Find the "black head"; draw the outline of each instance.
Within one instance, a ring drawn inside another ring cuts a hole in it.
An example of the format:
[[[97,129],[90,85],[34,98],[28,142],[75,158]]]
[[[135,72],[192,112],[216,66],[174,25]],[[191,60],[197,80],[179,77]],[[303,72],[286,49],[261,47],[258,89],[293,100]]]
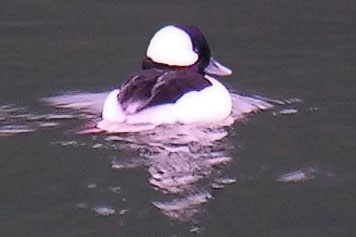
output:
[[[181,29],[185,31],[190,37],[191,41],[192,41],[193,49],[198,55],[197,68],[199,73],[204,74],[204,70],[208,65],[210,61],[211,54],[209,46],[207,42],[207,41],[202,33],[198,28],[193,26],[175,25],[176,27]]]

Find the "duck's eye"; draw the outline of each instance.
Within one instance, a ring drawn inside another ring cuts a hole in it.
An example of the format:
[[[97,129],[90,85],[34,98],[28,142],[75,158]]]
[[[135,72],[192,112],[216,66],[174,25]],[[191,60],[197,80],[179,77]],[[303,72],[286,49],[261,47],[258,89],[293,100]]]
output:
[[[194,46],[193,51],[198,54],[199,52],[199,50],[195,47]]]

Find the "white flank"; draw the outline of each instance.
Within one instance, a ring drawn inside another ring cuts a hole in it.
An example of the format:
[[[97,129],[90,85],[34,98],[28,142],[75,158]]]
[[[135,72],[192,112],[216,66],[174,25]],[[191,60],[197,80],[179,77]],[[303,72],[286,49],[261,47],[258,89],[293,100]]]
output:
[[[102,118],[107,121],[116,122],[120,123],[124,121],[125,120],[125,116],[120,104],[118,102],[117,96],[120,91],[119,89],[115,89],[109,94],[104,103],[103,109],[102,112]]]
[[[126,118],[126,122],[130,124],[146,123],[155,124],[190,123],[200,123],[215,122],[223,120],[231,114],[232,104],[230,94],[226,88],[218,81],[211,77],[205,76],[212,84],[212,85],[200,91],[195,91],[189,92],[182,96],[176,103],[166,104],[147,109],[133,115],[128,115]]]

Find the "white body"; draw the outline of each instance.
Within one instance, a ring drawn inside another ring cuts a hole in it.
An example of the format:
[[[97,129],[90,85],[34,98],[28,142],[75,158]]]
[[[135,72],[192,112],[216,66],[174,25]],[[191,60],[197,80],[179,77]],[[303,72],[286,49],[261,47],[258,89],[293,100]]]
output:
[[[120,105],[117,100],[118,89],[111,92],[104,103],[103,112],[103,119],[112,122],[125,122],[129,124],[141,124],[143,123],[158,124],[189,123],[201,123],[221,121],[231,114],[232,107],[231,98],[227,89],[217,80],[209,76],[205,76],[212,84],[212,85],[200,91],[194,91],[186,93],[174,103],[160,105],[145,109],[133,115],[125,115]]]
[[[116,90],[111,91],[109,95],[107,97],[104,103],[102,111],[102,116],[103,120],[121,123],[122,122],[124,122],[126,118],[120,104],[119,104],[117,96],[118,95],[120,91],[119,89],[114,89]]]

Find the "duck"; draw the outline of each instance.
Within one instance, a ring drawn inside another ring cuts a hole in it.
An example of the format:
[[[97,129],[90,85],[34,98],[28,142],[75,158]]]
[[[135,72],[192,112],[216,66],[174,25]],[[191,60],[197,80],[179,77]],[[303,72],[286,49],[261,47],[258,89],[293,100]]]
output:
[[[102,121],[117,123],[138,124],[154,124],[154,125],[179,123],[183,124],[198,123],[208,123],[223,120],[231,114],[232,106],[230,94],[226,87],[215,77],[232,75],[232,71],[211,57],[211,52],[206,39],[201,31],[196,26],[180,25],[167,25],[156,32],[151,39],[142,63],[142,70],[130,76],[120,87],[111,91],[105,100],[102,110]]]

